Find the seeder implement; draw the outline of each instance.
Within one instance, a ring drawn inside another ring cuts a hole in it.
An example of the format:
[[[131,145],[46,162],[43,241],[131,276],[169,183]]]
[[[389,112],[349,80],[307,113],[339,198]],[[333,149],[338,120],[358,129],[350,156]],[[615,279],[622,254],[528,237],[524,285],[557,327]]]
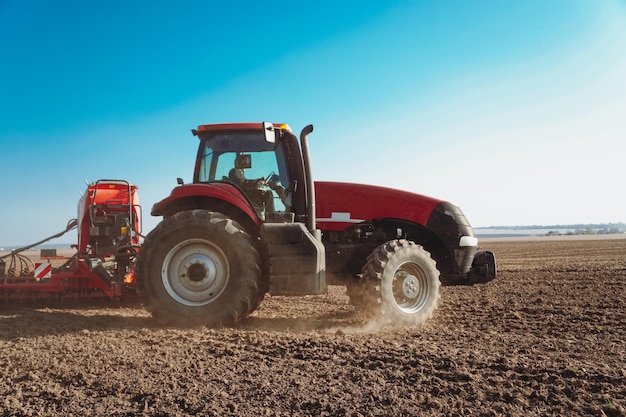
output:
[[[0,300],[7,302],[11,300],[25,299],[29,300],[42,299],[50,300],[67,298],[78,299],[107,297],[117,301],[124,295],[134,293],[134,269],[135,257],[140,245],[141,211],[135,185],[123,180],[98,180],[88,185],[86,193],[81,197],[78,206],[78,218],[70,221],[64,231],[34,244],[14,250],[0,258]],[[49,258],[42,257],[42,262],[37,263],[22,254],[26,250],[58,237],[76,228],[78,229],[78,244],[71,246],[77,251],[73,256],[61,259],[66,261],[54,268]]]

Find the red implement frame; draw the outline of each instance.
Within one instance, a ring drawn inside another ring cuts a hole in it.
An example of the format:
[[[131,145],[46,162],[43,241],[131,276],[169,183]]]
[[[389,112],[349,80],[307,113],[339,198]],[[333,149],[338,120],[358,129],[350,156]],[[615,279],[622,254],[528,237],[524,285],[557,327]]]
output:
[[[27,299],[58,299],[65,298],[78,299],[107,297],[118,301],[125,294],[132,294],[134,286],[133,266],[135,255],[140,243],[141,211],[135,185],[123,180],[99,180],[88,185],[87,190],[80,200],[78,206],[78,220],[69,222],[67,231],[78,225],[78,245],[72,245],[78,252],[72,257],[67,259],[63,266],[53,269],[50,278],[37,279],[29,264],[25,264],[26,257],[17,253],[29,248],[22,248],[0,258],[0,300]],[[14,257],[11,265],[15,264],[15,257],[18,257],[22,267],[7,273],[4,259],[10,256]],[[109,265],[108,270],[103,264]]]

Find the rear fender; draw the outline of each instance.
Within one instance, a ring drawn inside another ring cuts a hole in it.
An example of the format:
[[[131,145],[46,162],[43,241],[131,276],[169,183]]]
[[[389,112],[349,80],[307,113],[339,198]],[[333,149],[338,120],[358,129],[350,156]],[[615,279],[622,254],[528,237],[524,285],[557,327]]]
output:
[[[239,222],[244,224],[253,225],[258,229],[262,222],[242,192],[232,185],[225,183],[212,183],[210,184],[186,184],[174,188],[168,197],[156,203],[153,207],[151,213],[154,216],[170,216],[181,211],[195,209],[199,208],[204,209],[225,212],[233,211],[237,213],[236,217]]]

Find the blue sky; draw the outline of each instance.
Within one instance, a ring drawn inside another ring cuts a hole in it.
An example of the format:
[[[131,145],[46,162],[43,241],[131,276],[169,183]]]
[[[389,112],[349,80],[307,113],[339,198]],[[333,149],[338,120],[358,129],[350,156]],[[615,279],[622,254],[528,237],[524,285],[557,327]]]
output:
[[[150,208],[176,185],[176,176],[190,182],[198,140],[189,132],[199,124],[229,121],[272,121],[289,123],[297,132],[309,122],[316,126],[311,141],[316,179],[371,183],[432,195],[458,204],[474,226],[625,222],[626,196],[623,181],[626,92],[626,2],[619,0],[433,1],[337,2],[111,1],[107,2],[0,0],[0,176],[3,180],[0,208],[0,245],[30,244],[64,229],[68,220],[75,217],[77,203],[88,182],[102,178],[122,178],[139,185],[146,233],[160,220],[149,216]],[[58,241],[75,242],[74,232]]]

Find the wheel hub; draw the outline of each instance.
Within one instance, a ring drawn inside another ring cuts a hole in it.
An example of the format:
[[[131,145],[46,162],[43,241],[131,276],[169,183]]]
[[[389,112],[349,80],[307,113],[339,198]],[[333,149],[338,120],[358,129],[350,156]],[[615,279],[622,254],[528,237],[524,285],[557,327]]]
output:
[[[197,263],[190,265],[188,269],[188,274],[189,279],[195,282],[198,282],[203,280],[207,275],[207,269],[204,265]]]
[[[419,294],[420,290],[420,284],[418,279],[413,275],[406,275],[403,280],[402,287],[405,298],[411,299],[415,298]]]
[[[421,309],[429,295],[429,288],[422,275],[420,275],[420,269],[412,263],[404,263],[395,273],[393,282],[393,296],[398,307],[402,310],[408,312],[415,312]]]
[[[172,298],[184,305],[193,306],[206,305],[215,300],[226,288],[229,278],[229,267],[225,256],[221,249],[209,242],[200,240],[190,240],[181,243],[172,249],[167,255],[163,265],[162,278],[165,288]]]

